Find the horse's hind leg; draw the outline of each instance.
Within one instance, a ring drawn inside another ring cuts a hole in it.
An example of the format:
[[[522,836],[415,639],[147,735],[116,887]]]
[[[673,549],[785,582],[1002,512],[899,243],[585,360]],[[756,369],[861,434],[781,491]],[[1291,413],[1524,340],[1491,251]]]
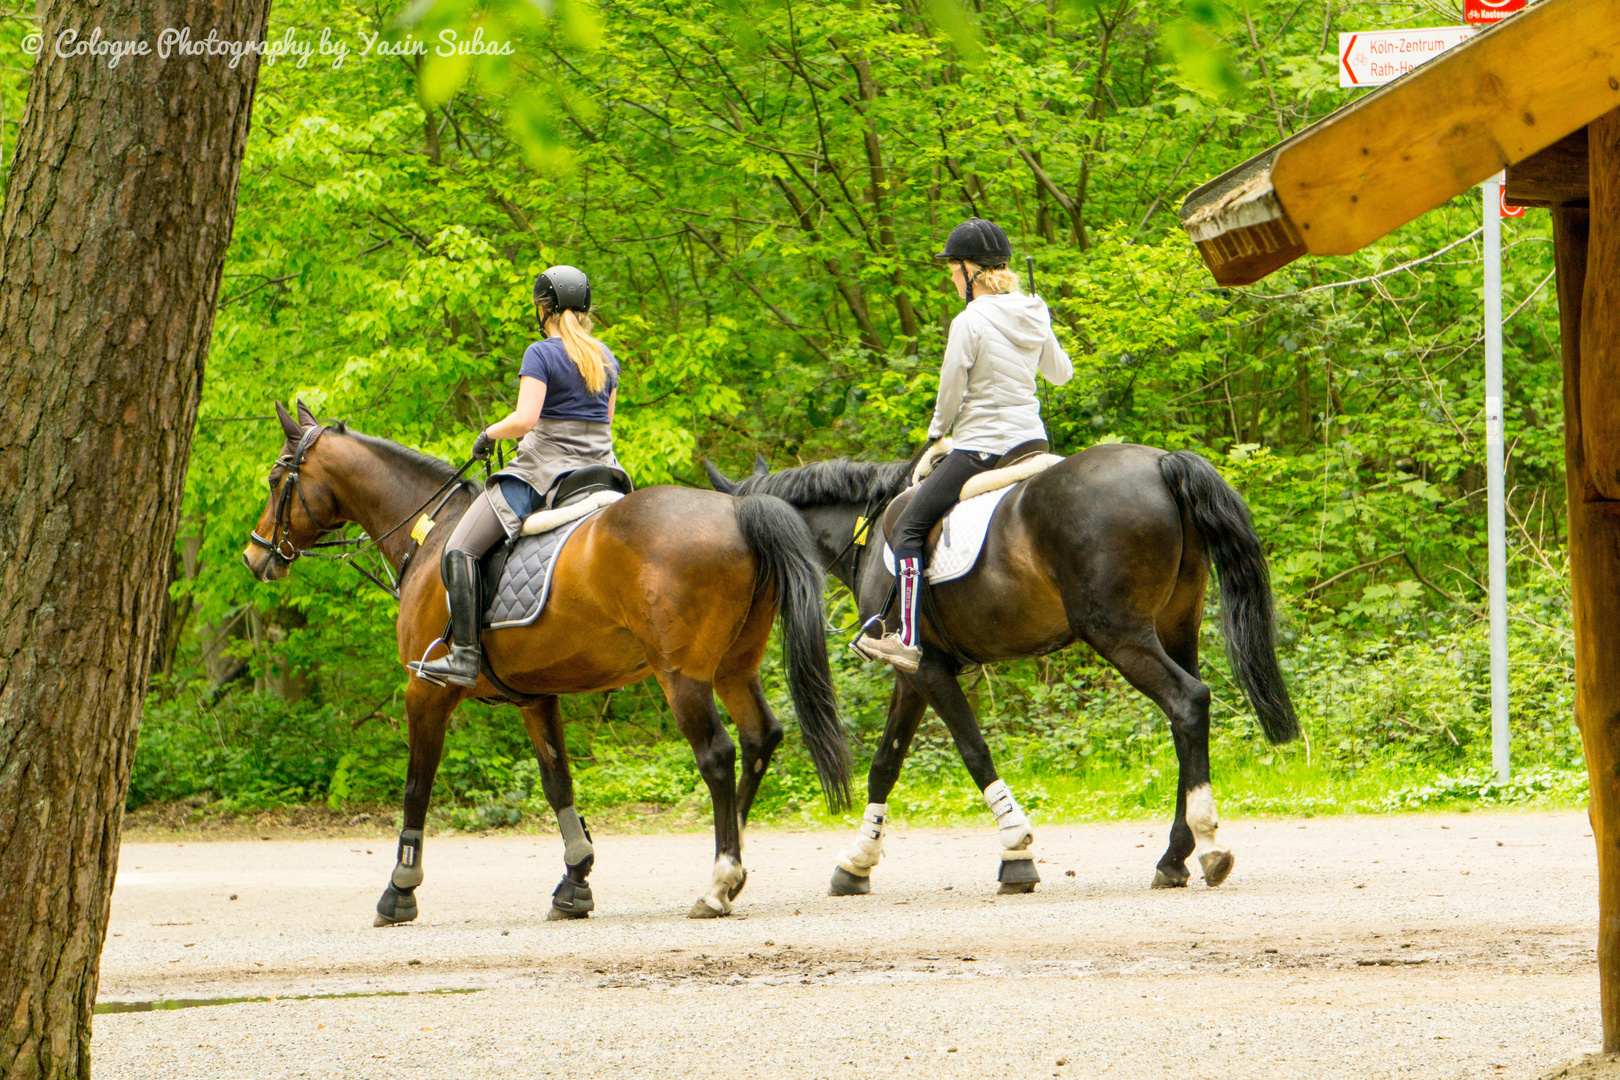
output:
[[[1209,729],[1207,705],[1202,711],[1202,720],[1174,733],[1181,774],[1178,790],[1178,806],[1175,827],[1183,833],[1183,844],[1190,843],[1197,852],[1206,883],[1212,887],[1222,885],[1236,864],[1232,852],[1218,843],[1216,836],[1219,824],[1214,802],[1208,751]],[[1160,638],[1166,653],[1180,669],[1195,680],[1199,679],[1198,639],[1202,616],[1202,591],[1200,587],[1190,614],[1173,625],[1160,629]],[[1189,763],[1202,763],[1202,785],[1194,780],[1189,770]]]
[[[709,891],[695,903],[688,915],[693,918],[709,918],[732,914],[731,900],[740,892],[746,878],[741,859],[740,826],[737,808],[736,751],[720,720],[711,683],[668,671],[657,676],[676,718],[679,729],[693,747],[698,768],[709,789],[714,809],[716,854]]]
[[[424,879],[422,862],[425,821],[437,768],[442,754],[444,739],[450,716],[460,699],[459,693],[412,678],[407,688],[406,701],[409,747],[409,761],[405,788],[402,825],[394,868],[389,883],[377,905],[374,925],[381,926],[403,923],[417,919],[418,909],[414,892]]]
[[[842,850],[829,887],[829,895],[865,895],[871,891],[870,874],[882,855],[882,839],[888,816],[887,801],[898,779],[903,762],[927,707],[926,701],[912,683],[897,673],[891,695],[886,726],[869,771],[868,790],[869,799],[857,837],[851,847]]]
[[[996,822],[1002,847],[998,877],[1001,893],[1031,893],[1040,880],[1036,867],[1032,827],[1008,786],[1000,779],[976,718],[959,684],[957,671],[926,654],[917,672],[909,678],[945,723],[971,776],[982,792]]]
[[[1216,845],[1215,837],[1218,821],[1210,785],[1208,746],[1210,693],[1206,685],[1169,655],[1152,627],[1134,634],[1092,639],[1093,645],[1139,690],[1156,703],[1167,715],[1178,757],[1179,773],[1176,815],[1167,849],[1156,868],[1154,888],[1182,887],[1188,883],[1187,858],[1197,850],[1207,883],[1213,886],[1221,884],[1233,869],[1232,853]],[[1196,653],[1172,635],[1178,649],[1196,671]]]
[[[772,758],[784,735],[783,728],[767,704],[757,672],[745,677],[723,677],[716,680],[715,689],[728,711],[737,730],[741,753],[741,769],[737,792],[737,806],[739,826],[739,843],[761,783]]]
[[[553,895],[547,920],[585,918],[595,905],[587,879],[594,863],[594,849],[584,819],[577,813],[558,697],[548,696],[521,710],[541,771],[542,788],[548,803],[556,815],[564,844],[565,874]]]

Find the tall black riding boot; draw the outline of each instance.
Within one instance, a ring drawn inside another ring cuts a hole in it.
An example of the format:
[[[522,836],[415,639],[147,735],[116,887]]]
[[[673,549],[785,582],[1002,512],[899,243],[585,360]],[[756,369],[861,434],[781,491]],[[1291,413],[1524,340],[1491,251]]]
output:
[[[451,634],[450,651],[446,657],[410,665],[420,678],[440,684],[447,683],[468,687],[475,686],[481,667],[479,562],[476,557],[461,551],[447,551],[441,561],[442,574],[449,597]]]

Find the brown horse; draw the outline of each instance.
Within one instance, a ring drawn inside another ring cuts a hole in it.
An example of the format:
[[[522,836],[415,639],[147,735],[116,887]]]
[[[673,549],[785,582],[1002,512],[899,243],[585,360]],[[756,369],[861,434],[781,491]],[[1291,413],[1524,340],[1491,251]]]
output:
[[[763,695],[758,670],[780,607],[786,673],[804,741],[831,804],[847,805],[849,761],[832,687],[824,640],[823,576],[811,537],[796,511],[775,497],[737,498],[677,487],[652,487],[628,496],[580,524],[558,554],[547,608],[531,625],[485,632],[483,647],[500,687],[483,678],[475,688],[436,686],[411,676],[405,696],[410,750],[397,864],[377,908],[377,926],[416,918],[423,832],[431,791],[451,714],[462,700],[503,698],[519,705],[541,769],[543,790],[563,829],[566,871],[547,918],[580,918],[595,906],[586,879],[595,858],[588,833],[577,815],[558,695],[614,689],[651,676],[659,681],[714,802],[716,854],[710,887],[691,909],[691,918],[726,915],[747,877],[741,861],[742,831],[768,763],[783,734]],[[277,405],[287,442],[269,474],[269,499],[243,559],[259,580],[284,578],[292,561],[344,523],[358,523],[399,578],[398,646],[401,664],[423,657],[441,636],[449,614],[439,572],[440,547],[473,495],[448,465],[401,446],[349,430],[340,423],[322,427],[301,403],[296,421]],[[736,752],[715,707],[716,692],[732,717],[742,748],[742,778],[736,779]],[[419,519],[446,491],[451,494],[418,547]]]
[[[1027,820],[1000,778],[958,677],[967,664],[1040,656],[1084,640],[1166,713],[1180,766],[1175,820],[1152,882],[1155,889],[1188,885],[1187,858],[1196,852],[1208,885],[1221,885],[1235,864],[1231,851],[1219,844],[1208,754],[1210,690],[1199,678],[1198,646],[1210,561],[1219,573],[1227,649],[1234,681],[1247,693],[1266,738],[1277,744],[1298,736],[1298,723],[1275,656],[1273,606],[1265,557],[1244,501],[1201,456],[1123,443],[1084,450],[1014,486],[994,511],[982,551],[971,573],[932,589],[937,612],[923,621],[923,659],[916,674],[896,676],[885,730],[870,767],[868,809],[855,846],[842,854],[830,888],[834,895],[866,893],[879,856],[887,802],[926,707],[936,709],[1002,828],[1001,892],[1028,892],[1038,880]],[[799,508],[816,539],[823,564],[855,594],[863,620],[885,615],[893,576],[882,557],[881,535],[865,543],[864,524],[903,498],[913,463],[820,462],[771,474],[761,459],[752,476],[734,483],[709,465],[712,483],[727,494],[776,494]]]

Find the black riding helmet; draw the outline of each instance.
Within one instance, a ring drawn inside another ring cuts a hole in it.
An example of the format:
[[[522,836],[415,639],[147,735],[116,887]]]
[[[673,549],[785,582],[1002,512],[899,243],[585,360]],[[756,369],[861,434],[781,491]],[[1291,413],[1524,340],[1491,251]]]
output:
[[[566,265],[558,265],[545,270],[536,280],[534,288],[534,301],[544,309],[543,317],[562,310],[590,311],[591,303],[591,287],[588,277],[579,269]]]
[[[1008,266],[1012,256],[1010,240],[1003,229],[990,221],[975,217],[956,226],[949,235],[943,251],[936,255],[936,259],[954,261],[971,261],[982,267],[967,283],[965,300],[971,302],[973,298],[973,282],[983,270]]]
[[[1001,227],[989,221],[975,217],[956,226],[949,235],[943,251],[934,257],[941,260],[971,261],[988,268],[1007,266],[1012,257],[1012,249],[1008,236]]]

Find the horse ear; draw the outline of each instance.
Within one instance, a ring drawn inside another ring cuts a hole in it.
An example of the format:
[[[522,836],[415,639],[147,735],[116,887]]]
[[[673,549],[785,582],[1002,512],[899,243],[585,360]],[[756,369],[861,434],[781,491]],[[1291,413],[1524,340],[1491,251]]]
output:
[[[303,401],[299,399],[296,404],[298,420],[301,427],[309,427],[318,426],[318,420],[311,410],[307,407]]]
[[[770,468],[767,458],[760,452],[756,451],[754,466],[752,475],[755,477],[764,477],[770,475]]]
[[[286,410],[279,400],[276,404],[276,413],[288,441],[297,441],[301,436],[301,427]]]
[[[737,485],[726,477],[711,463],[705,460],[705,465],[712,487],[716,490],[728,494],[735,494]]]

